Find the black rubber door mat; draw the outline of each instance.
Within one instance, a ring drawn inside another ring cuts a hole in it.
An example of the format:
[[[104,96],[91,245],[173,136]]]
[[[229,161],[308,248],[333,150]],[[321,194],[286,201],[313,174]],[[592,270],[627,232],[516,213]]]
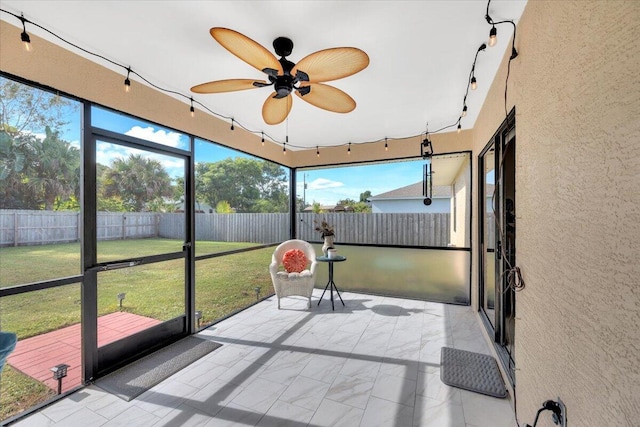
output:
[[[190,336],[172,344],[124,367],[96,381],[95,385],[127,401],[131,400],[192,363],[221,346],[221,344],[201,338]]]
[[[499,398],[503,398],[507,396],[507,392],[498,366],[496,361],[492,356],[478,353],[446,347],[441,348],[441,368],[440,373],[442,382],[451,386]]]

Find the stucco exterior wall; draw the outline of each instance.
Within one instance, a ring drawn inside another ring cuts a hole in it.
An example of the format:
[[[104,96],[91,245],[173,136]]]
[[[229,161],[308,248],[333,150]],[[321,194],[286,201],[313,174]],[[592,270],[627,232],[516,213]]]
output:
[[[517,260],[527,287],[516,295],[516,386],[519,423],[530,422],[543,401],[560,397],[567,406],[570,426],[637,426],[640,419],[640,189],[640,49],[637,40],[640,35],[640,1],[540,1],[530,0],[520,21],[516,45],[521,55],[511,64],[508,109],[516,105]],[[504,87],[507,67],[504,61],[474,128],[474,159],[504,119]],[[477,260],[474,256],[474,303],[477,307]],[[554,425],[546,414],[537,425],[547,427]],[[477,206],[477,185],[474,181],[474,206]],[[474,222],[474,242],[477,242],[477,226]]]
[[[450,223],[451,235],[451,245],[457,247],[469,247],[470,243],[471,229],[470,231],[469,226],[471,215],[471,206],[470,202],[471,190],[471,169],[469,163],[467,161],[459,171],[452,186],[452,190],[455,196],[451,198],[451,210],[452,218]]]

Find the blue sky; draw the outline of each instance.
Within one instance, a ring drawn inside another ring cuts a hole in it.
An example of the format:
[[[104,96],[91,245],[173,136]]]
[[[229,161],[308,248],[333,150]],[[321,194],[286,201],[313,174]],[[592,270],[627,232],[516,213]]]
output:
[[[358,201],[361,193],[369,190],[374,195],[422,181],[423,160],[332,168],[322,168],[297,171],[297,189],[299,196],[303,198],[303,182],[307,182],[307,189],[304,195],[307,203],[317,202],[323,205],[330,205],[347,198]],[[186,135],[129,117],[98,108],[92,108],[92,120],[95,126],[177,148],[188,149],[189,140]],[[196,140],[196,162],[213,162],[232,157],[252,157],[246,154],[200,140]],[[127,156],[132,153],[140,153],[136,150],[112,144],[99,142],[97,146],[97,161],[108,166],[114,158]],[[69,124],[61,133],[64,139],[78,146],[80,139],[80,111],[76,111],[68,116]],[[171,176],[181,176],[183,172],[182,160],[153,153],[147,153],[148,156],[161,162]]]

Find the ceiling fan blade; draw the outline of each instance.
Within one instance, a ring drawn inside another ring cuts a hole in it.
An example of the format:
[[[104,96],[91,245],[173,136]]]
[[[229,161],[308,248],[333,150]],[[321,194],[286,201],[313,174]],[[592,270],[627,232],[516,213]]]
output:
[[[369,57],[365,52],[357,48],[349,47],[343,47],[339,48],[334,48],[318,51],[307,56],[300,60],[294,67],[291,72],[292,76],[296,76],[297,72],[300,71],[308,75],[308,81],[313,83],[330,81],[340,79],[354,74],[362,70],[368,66],[369,62]]]
[[[266,85],[270,85],[265,81],[261,80],[243,79],[230,79],[228,80],[223,80],[213,81],[197,85],[191,88],[191,91],[195,93],[217,93],[237,91],[257,88]]]
[[[290,112],[292,105],[292,97],[290,94],[282,98],[276,98],[278,92],[272,92],[266,100],[264,104],[263,103],[262,113],[265,123],[272,125],[279,124],[285,120]]]
[[[258,43],[244,35],[236,31],[230,29],[218,27],[210,28],[210,33],[214,39],[220,43],[225,48],[233,54],[250,65],[261,71],[267,69],[276,70],[278,75],[283,75],[283,71],[282,66],[276,57],[264,47]]]
[[[299,86],[302,88],[310,87],[310,91],[306,94],[302,95],[296,90],[296,94],[302,99],[315,106],[329,111],[341,113],[347,113],[353,111],[356,106],[356,102],[347,94],[341,90],[332,86],[319,83],[304,83]]]

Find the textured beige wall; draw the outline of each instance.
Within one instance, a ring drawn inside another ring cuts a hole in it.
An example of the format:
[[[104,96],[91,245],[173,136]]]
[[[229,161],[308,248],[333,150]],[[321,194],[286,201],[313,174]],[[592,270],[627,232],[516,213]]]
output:
[[[321,149],[321,158],[316,157],[316,149],[297,151],[287,150],[287,155],[283,155],[282,146],[267,142],[263,148],[260,141],[261,137],[243,130],[237,125],[235,131],[230,131],[230,121],[219,119],[196,109],[196,117],[189,116],[189,104],[136,82],[133,76],[130,93],[126,93],[123,89],[124,74],[105,68],[31,34],[34,50],[29,53],[24,52],[20,37],[21,29],[0,20],[0,70],[102,105],[212,141],[292,167],[297,167],[382,160],[420,156],[420,137],[388,141],[389,151],[384,151],[384,142],[361,144],[352,144],[352,154],[347,156],[347,146]],[[472,131],[464,131],[459,134],[455,132],[433,136],[434,152],[440,153],[470,150],[472,145]]]
[[[516,105],[517,260],[527,285],[517,296],[516,347],[516,385],[519,421],[530,423],[542,401],[559,396],[567,404],[570,426],[640,426],[640,80],[638,76],[640,68],[640,1],[543,1],[529,0],[518,28],[517,48],[521,54],[512,64],[509,86],[509,107]],[[505,117],[503,99],[506,68],[503,63],[474,129],[474,159]],[[538,426],[553,426],[547,414]],[[474,224],[474,242],[477,242],[477,224]],[[477,284],[477,264],[473,283]]]

